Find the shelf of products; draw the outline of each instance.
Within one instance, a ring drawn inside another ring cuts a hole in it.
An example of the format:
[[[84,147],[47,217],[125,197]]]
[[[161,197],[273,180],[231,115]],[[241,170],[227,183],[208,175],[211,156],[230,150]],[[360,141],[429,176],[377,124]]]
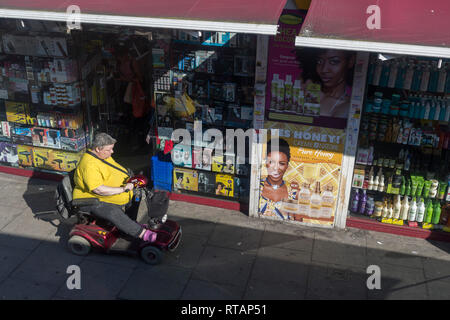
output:
[[[383,223],[401,226],[416,227],[424,229],[450,231],[450,129],[449,125],[450,107],[450,78],[447,74],[450,63],[431,59],[407,59],[403,58],[382,62],[374,57],[369,67],[368,78],[368,87],[361,121],[349,209],[351,215],[368,217]]]
[[[81,105],[81,92],[77,61],[68,55],[68,38],[62,37],[50,37],[38,36],[33,38],[24,35],[6,34],[1,36],[5,55],[0,56],[0,113],[1,127],[0,134],[1,162],[10,166],[62,172],[74,170],[88,142],[88,136],[84,128],[84,120]]]
[[[171,161],[173,165],[172,191],[238,201],[248,202],[250,175],[250,167],[248,159],[249,143],[247,142],[245,159],[239,158],[233,153],[227,152],[226,137],[226,129],[247,129],[252,127],[253,115],[253,102],[256,40],[255,36],[220,32],[209,32],[201,33],[179,31],[174,33],[169,47],[153,48],[153,84],[155,101],[157,108],[156,128],[160,151],[172,152]],[[207,129],[217,129],[224,139],[221,149],[222,154],[216,154],[218,148],[209,141],[195,141],[194,129],[201,133],[202,139]],[[171,140],[172,132],[177,129],[185,129],[191,134],[191,141],[173,145]]]

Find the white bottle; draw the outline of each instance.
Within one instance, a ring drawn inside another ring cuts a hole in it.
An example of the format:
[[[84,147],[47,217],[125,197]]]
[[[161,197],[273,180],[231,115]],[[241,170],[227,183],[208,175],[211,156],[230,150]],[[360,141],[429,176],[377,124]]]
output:
[[[418,207],[417,215],[416,220],[418,222],[423,222],[424,217],[425,213],[426,207],[424,203],[424,199],[422,198],[421,197],[420,203]]]
[[[388,217],[389,219],[393,218],[393,214],[394,210],[393,205],[392,203],[389,204],[388,213]]]
[[[277,109],[278,97],[278,92],[279,78],[279,74],[274,74],[273,77],[273,79],[271,83],[271,98],[270,109],[275,110]]]
[[[400,216],[400,219],[403,220],[407,220],[408,218],[409,211],[409,207],[408,196],[405,196],[403,200]]]
[[[394,207],[393,218],[395,219],[399,219],[402,206],[401,202],[400,195],[397,195],[395,205],[394,203]]]
[[[299,193],[299,210],[300,214],[307,216],[310,216],[310,208],[311,198],[310,185],[304,182]]]
[[[414,197],[411,204],[411,205],[409,209],[409,213],[408,220],[411,221],[416,221],[417,209],[416,199]]]
[[[322,199],[320,195],[320,182],[318,181],[316,181],[314,192],[311,197],[311,211],[310,215],[312,218],[316,217],[320,217],[321,213],[321,209]]]
[[[377,190],[381,192],[383,192],[385,187],[384,179],[384,175],[381,175],[378,186],[378,189]]]
[[[325,191],[324,191],[322,195],[321,212],[321,217],[326,218],[331,218],[333,210],[334,202],[334,197],[332,191],[333,191],[333,187],[331,186],[327,186]]]
[[[373,183],[373,189],[371,190],[378,190],[379,182],[379,178],[380,178],[378,174],[375,178],[374,182]]]
[[[293,97],[293,89],[292,76],[290,75],[286,75],[286,80],[284,84],[285,88],[285,110],[292,111],[294,110],[295,112],[295,108],[293,109],[292,105],[293,105],[292,101]]]

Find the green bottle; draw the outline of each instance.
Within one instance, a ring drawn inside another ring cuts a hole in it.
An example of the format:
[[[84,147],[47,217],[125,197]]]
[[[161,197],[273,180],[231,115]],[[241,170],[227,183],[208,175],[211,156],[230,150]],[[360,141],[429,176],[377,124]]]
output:
[[[405,195],[408,196],[410,196],[411,192],[411,181],[412,180],[408,179],[406,185]]]
[[[441,212],[441,206],[439,201],[436,201],[434,206],[433,211],[432,223],[435,224],[439,224]]]
[[[399,193],[400,195],[404,196],[406,191],[406,182],[404,177],[402,174],[401,178],[402,180]]]
[[[429,200],[427,200],[425,215],[425,217],[424,222],[429,223],[431,223],[433,214],[433,205],[431,201]]]

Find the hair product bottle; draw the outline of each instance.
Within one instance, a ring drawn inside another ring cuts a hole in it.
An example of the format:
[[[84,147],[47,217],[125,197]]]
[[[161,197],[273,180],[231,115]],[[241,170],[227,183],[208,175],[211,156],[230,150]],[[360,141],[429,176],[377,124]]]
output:
[[[275,110],[279,108],[277,108],[278,100],[278,88],[280,79],[279,78],[279,74],[274,74],[273,77],[273,79],[271,83],[271,98],[270,109]]]
[[[412,201],[411,205],[409,209],[409,213],[408,220],[412,222],[415,221],[416,221],[417,209],[416,198],[414,197]]]
[[[313,194],[311,196],[311,212],[310,216],[313,218],[315,218],[320,217],[321,213],[320,211],[321,207],[322,199],[320,195],[320,183],[321,182],[317,181],[316,182]]]
[[[303,183],[299,193],[299,213],[303,215],[310,216],[310,210],[311,198],[310,185],[306,183]]]
[[[333,186],[327,186],[325,190],[322,195],[321,212],[321,216],[324,218],[331,218],[333,212],[334,200],[335,202],[334,197],[332,192],[333,190]]]
[[[286,75],[286,80],[284,84],[285,90],[285,110],[290,111],[295,111],[295,109],[293,106],[293,89],[292,76],[290,75]]]

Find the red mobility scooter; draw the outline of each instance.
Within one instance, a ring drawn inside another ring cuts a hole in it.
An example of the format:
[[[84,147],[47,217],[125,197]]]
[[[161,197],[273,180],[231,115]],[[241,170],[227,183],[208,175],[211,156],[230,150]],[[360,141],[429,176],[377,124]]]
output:
[[[75,255],[88,255],[92,249],[108,253],[118,253],[139,256],[148,264],[155,265],[161,262],[164,251],[174,252],[181,241],[182,233],[180,225],[175,221],[167,219],[167,212],[169,201],[166,192],[153,192],[147,189],[148,179],[142,175],[133,176],[127,181],[134,184],[134,202],[132,206],[136,212],[144,195],[149,217],[146,227],[157,233],[157,238],[155,242],[151,243],[138,239],[133,238],[123,233],[110,223],[104,220],[97,218],[90,213],[82,209],[96,204],[99,200],[95,198],[77,199],[72,199],[73,184],[73,172],[62,180],[58,187],[58,193],[63,195],[57,201],[57,209],[61,216],[66,219],[76,215],[77,222],[70,232],[68,243],[69,248]]]

